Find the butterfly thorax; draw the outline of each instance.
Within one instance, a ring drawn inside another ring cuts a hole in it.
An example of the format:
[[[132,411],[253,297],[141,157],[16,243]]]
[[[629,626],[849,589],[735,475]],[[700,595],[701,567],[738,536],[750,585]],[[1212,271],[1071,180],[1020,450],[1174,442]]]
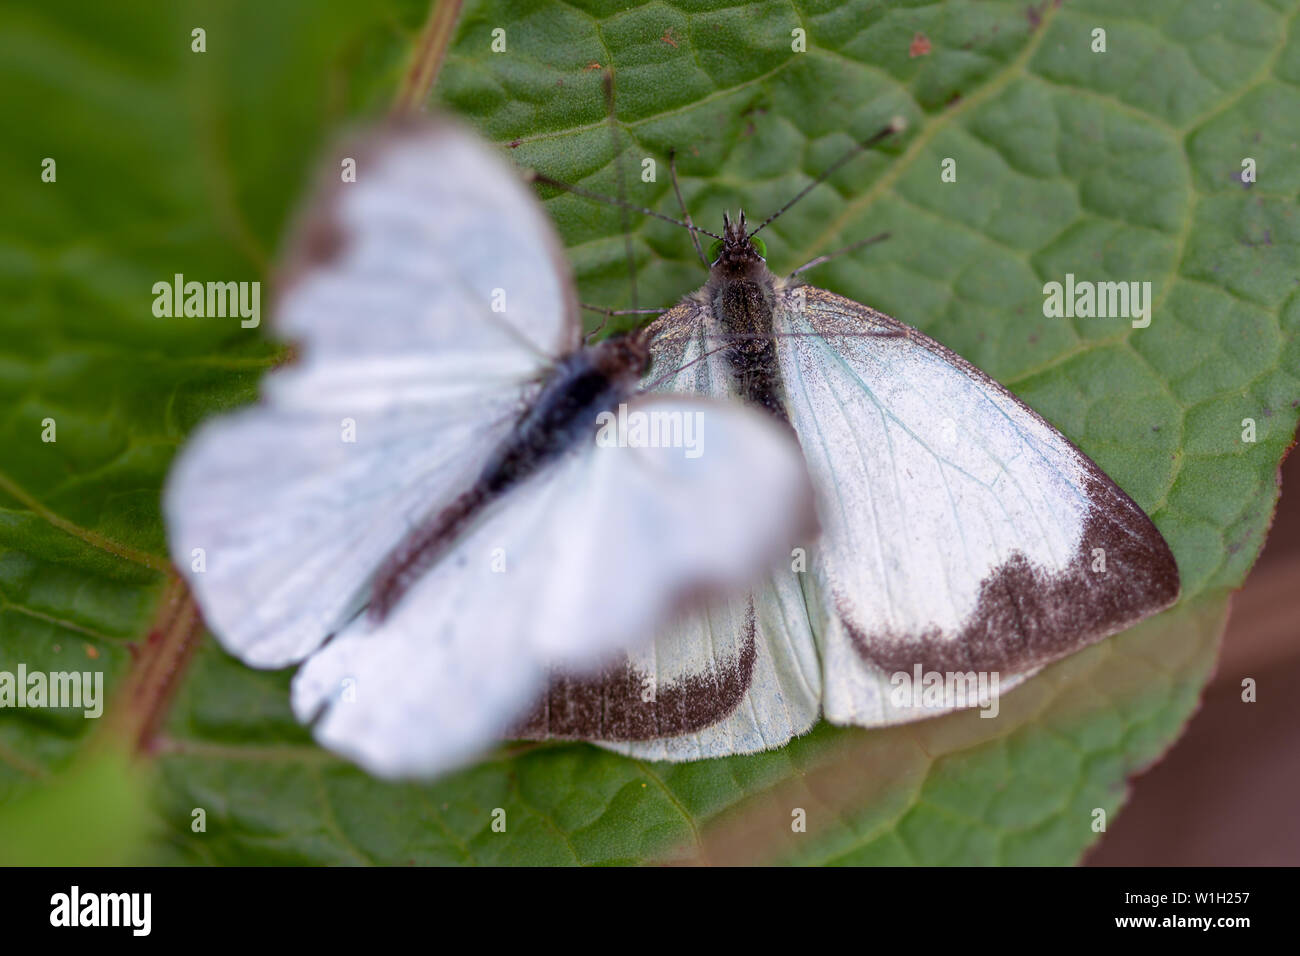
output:
[[[581,439],[595,433],[597,416],[604,411],[613,411],[636,390],[639,378],[648,368],[647,353],[636,338],[620,335],[575,352],[557,362],[534,399],[519,417],[512,431],[498,448],[483,470],[478,481],[490,493],[500,493],[534,472],[542,465],[578,445]]]
[[[649,352],[638,335],[616,336],[562,358],[553,366],[507,436],[498,444],[472,485],[438,513],[412,529],[387,558],[375,578],[371,592],[370,613],[374,619],[382,619],[417,578],[438,559],[469,524],[491,502],[538,471],[544,465],[576,447],[596,433],[598,415],[604,411],[614,411],[635,392],[640,378],[649,368]]]
[[[730,347],[723,353],[737,389],[746,401],[761,408],[788,424],[773,324],[776,301],[776,281],[759,249],[746,232],[743,211],[736,222],[724,217],[724,232],[718,253],[712,264],[705,293],[724,340],[730,340]]]

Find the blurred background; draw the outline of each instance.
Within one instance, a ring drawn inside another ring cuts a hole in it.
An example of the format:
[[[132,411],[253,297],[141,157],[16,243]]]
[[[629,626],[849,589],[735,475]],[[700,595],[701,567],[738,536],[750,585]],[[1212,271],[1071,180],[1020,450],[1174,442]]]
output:
[[[1241,590],[1234,597],[1215,675],[1206,689],[1200,707],[1183,734],[1161,761],[1130,781],[1131,797],[1084,861],[1093,866],[1169,865],[1300,865],[1300,694],[1300,571],[1300,455],[1292,451],[1281,469],[1282,495],[1264,550]],[[1242,702],[1242,681],[1249,676],[1256,681],[1256,703]]]

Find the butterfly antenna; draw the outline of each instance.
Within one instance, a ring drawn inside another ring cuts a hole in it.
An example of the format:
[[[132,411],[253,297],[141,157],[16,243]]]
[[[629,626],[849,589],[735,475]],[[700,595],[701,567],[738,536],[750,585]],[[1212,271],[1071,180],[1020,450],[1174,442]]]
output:
[[[873,147],[888,137],[906,129],[906,121],[900,116],[894,118],[889,124],[863,142],[856,144],[814,180],[780,208],[761,223],[753,231],[748,233],[747,238],[751,238],[788,210],[815,188],[824,182],[840,168],[863,152]]]
[[[670,178],[673,189],[683,214],[684,221],[691,229],[690,236],[696,252],[705,267],[709,268],[710,264],[703,251],[681,191],[676,173],[675,160],[676,148],[669,150]]]
[[[606,104],[606,115],[614,157],[617,191],[621,213],[621,229],[623,236],[629,275],[631,305],[633,310],[637,310],[638,302],[636,268],[626,196],[626,188],[623,164],[623,157],[616,114],[614,76],[612,67],[605,70],[603,78],[603,88]]]
[[[565,183],[533,170],[528,170],[523,173],[527,180],[556,188],[584,198],[614,206],[620,206],[631,211],[669,222],[686,229],[717,239],[722,239],[717,234],[647,208],[626,202]]]

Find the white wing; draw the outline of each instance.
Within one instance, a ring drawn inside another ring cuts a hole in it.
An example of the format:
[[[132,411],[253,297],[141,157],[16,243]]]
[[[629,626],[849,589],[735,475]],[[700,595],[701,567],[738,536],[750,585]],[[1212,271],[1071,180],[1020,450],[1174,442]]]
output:
[[[688,619],[658,637],[651,653],[607,674],[602,691],[607,699],[622,689],[631,719],[584,734],[637,757],[684,760],[774,747],[811,726],[819,703],[830,720],[869,726],[901,722],[981,703],[977,671],[997,671],[997,692],[1006,692],[1053,660],[1166,607],[1178,596],[1178,571],[1162,538],[1137,506],[1055,429],[976,368],[913,329],[846,299],[808,287],[784,290],[786,310],[775,316],[787,411],[800,439],[815,486],[824,535],[808,553],[808,573],[799,575],[802,594],[780,575],[754,592],[756,650],[741,655],[748,620],[733,606]],[[727,336],[703,300],[689,300],[658,321],[655,377],[665,368],[683,368],[662,385],[669,389],[725,396],[733,386],[718,349]],[[648,679],[678,691],[660,711],[630,698]],[[950,692],[937,704],[924,693],[910,694],[919,664],[921,677],[938,671]],[[551,686],[551,703],[590,698],[593,688],[569,680]],[[753,661],[745,695],[737,695],[737,662]],[[680,706],[685,688],[716,707]],[[683,712],[694,717],[688,732],[671,733]],[[820,667],[822,680],[805,676],[809,660]],[[557,736],[585,736],[561,724]]]
[[[821,669],[797,574],[788,568],[810,550],[813,535],[789,543],[781,566],[753,588],[751,596],[716,602],[704,609],[681,616],[657,634],[653,644],[628,654],[597,675],[555,674],[538,707],[514,733],[523,738],[587,739],[641,759],[688,760],[771,749],[812,728],[820,711]],[[706,339],[707,323],[698,303],[690,300],[656,321],[659,328],[653,339],[655,362],[646,380],[667,390],[726,397],[728,378],[719,353],[705,354],[719,343]],[[775,520],[796,502],[774,497],[764,504],[762,520]],[[702,496],[696,506],[701,513],[713,505]]]
[[[835,722],[874,725],[927,716],[956,705],[921,710],[890,699],[893,674],[997,672],[1003,689],[1043,666],[1173,603],[1180,589],[1177,568],[1166,544],[1141,509],[1053,427],[986,375],[932,340],[886,316],[826,291],[805,287],[783,291],[785,310],[776,320],[787,407],[807,460],[824,529],[812,612],[822,651],[826,717]]]
[[[692,459],[680,448],[584,446],[533,477],[496,503],[378,624],[362,614],[307,661],[293,684],[293,708],[302,720],[314,719],[318,740],[384,777],[437,773],[469,758],[521,719],[553,666],[577,672],[652,637],[678,606],[699,594],[742,587],[797,539],[811,520],[811,498],[800,457],[788,433],[752,411],[724,404],[654,398],[629,403],[629,414],[702,415],[702,454]],[[774,499],[784,504],[775,515],[769,508]]]
[[[340,154],[357,159],[357,181],[341,184],[336,162],[327,171],[333,182],[306,212],[287,272],[286,289],[277,307],[277,330],[299,343],[299,361],[265,377],[262,403],[204,425],[181,453],[163,497],[171,552],[189,581],[210,627],[227,648],[254,666],[281,667],[310,653],[358,604],[377,565],[411,527],[472,481],[551,354],[577,347],[579,340],[568,274],[545,215],[511,169],[473,137],[444,122],[390,129]]]
[[[504,349],[519,375],[537,371],[529,352],[555,358],[580,346],[577,306],[567,262],[545,211],[511,167],[474,136],[443,117],[431,122],[405,121],[335,152],[356,161],[356,182],[341,183],[338,161],[326,165],[319,197],[304,210],[285,270],[288,290],[277,309],[276,328],[316,357],[358,362],[417,354],[439,356],[454,371],[457,361],[495,358],[486,371],[498,375],[507,365],[496,353]]]

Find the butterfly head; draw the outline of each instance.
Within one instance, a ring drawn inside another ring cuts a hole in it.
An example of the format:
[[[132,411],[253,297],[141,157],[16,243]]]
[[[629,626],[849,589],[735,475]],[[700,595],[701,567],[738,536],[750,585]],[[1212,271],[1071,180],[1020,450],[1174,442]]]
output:
[[[591,347],[591,357],[593,364],[603,372],[609,379],[627,384],[639,381],[649,370],[652,360],[648,337],[639,329],[627,333],[610,336]]]
[[[713,269],[732,274],[742,274],[750,271],[756,266],[766,264],[766,248],[763,240],[750,236],[747,231],[745,214],[742,210],[735,221],[729,215],[724,213],[723,237],[714,242],[710,248],[708,258]]]

